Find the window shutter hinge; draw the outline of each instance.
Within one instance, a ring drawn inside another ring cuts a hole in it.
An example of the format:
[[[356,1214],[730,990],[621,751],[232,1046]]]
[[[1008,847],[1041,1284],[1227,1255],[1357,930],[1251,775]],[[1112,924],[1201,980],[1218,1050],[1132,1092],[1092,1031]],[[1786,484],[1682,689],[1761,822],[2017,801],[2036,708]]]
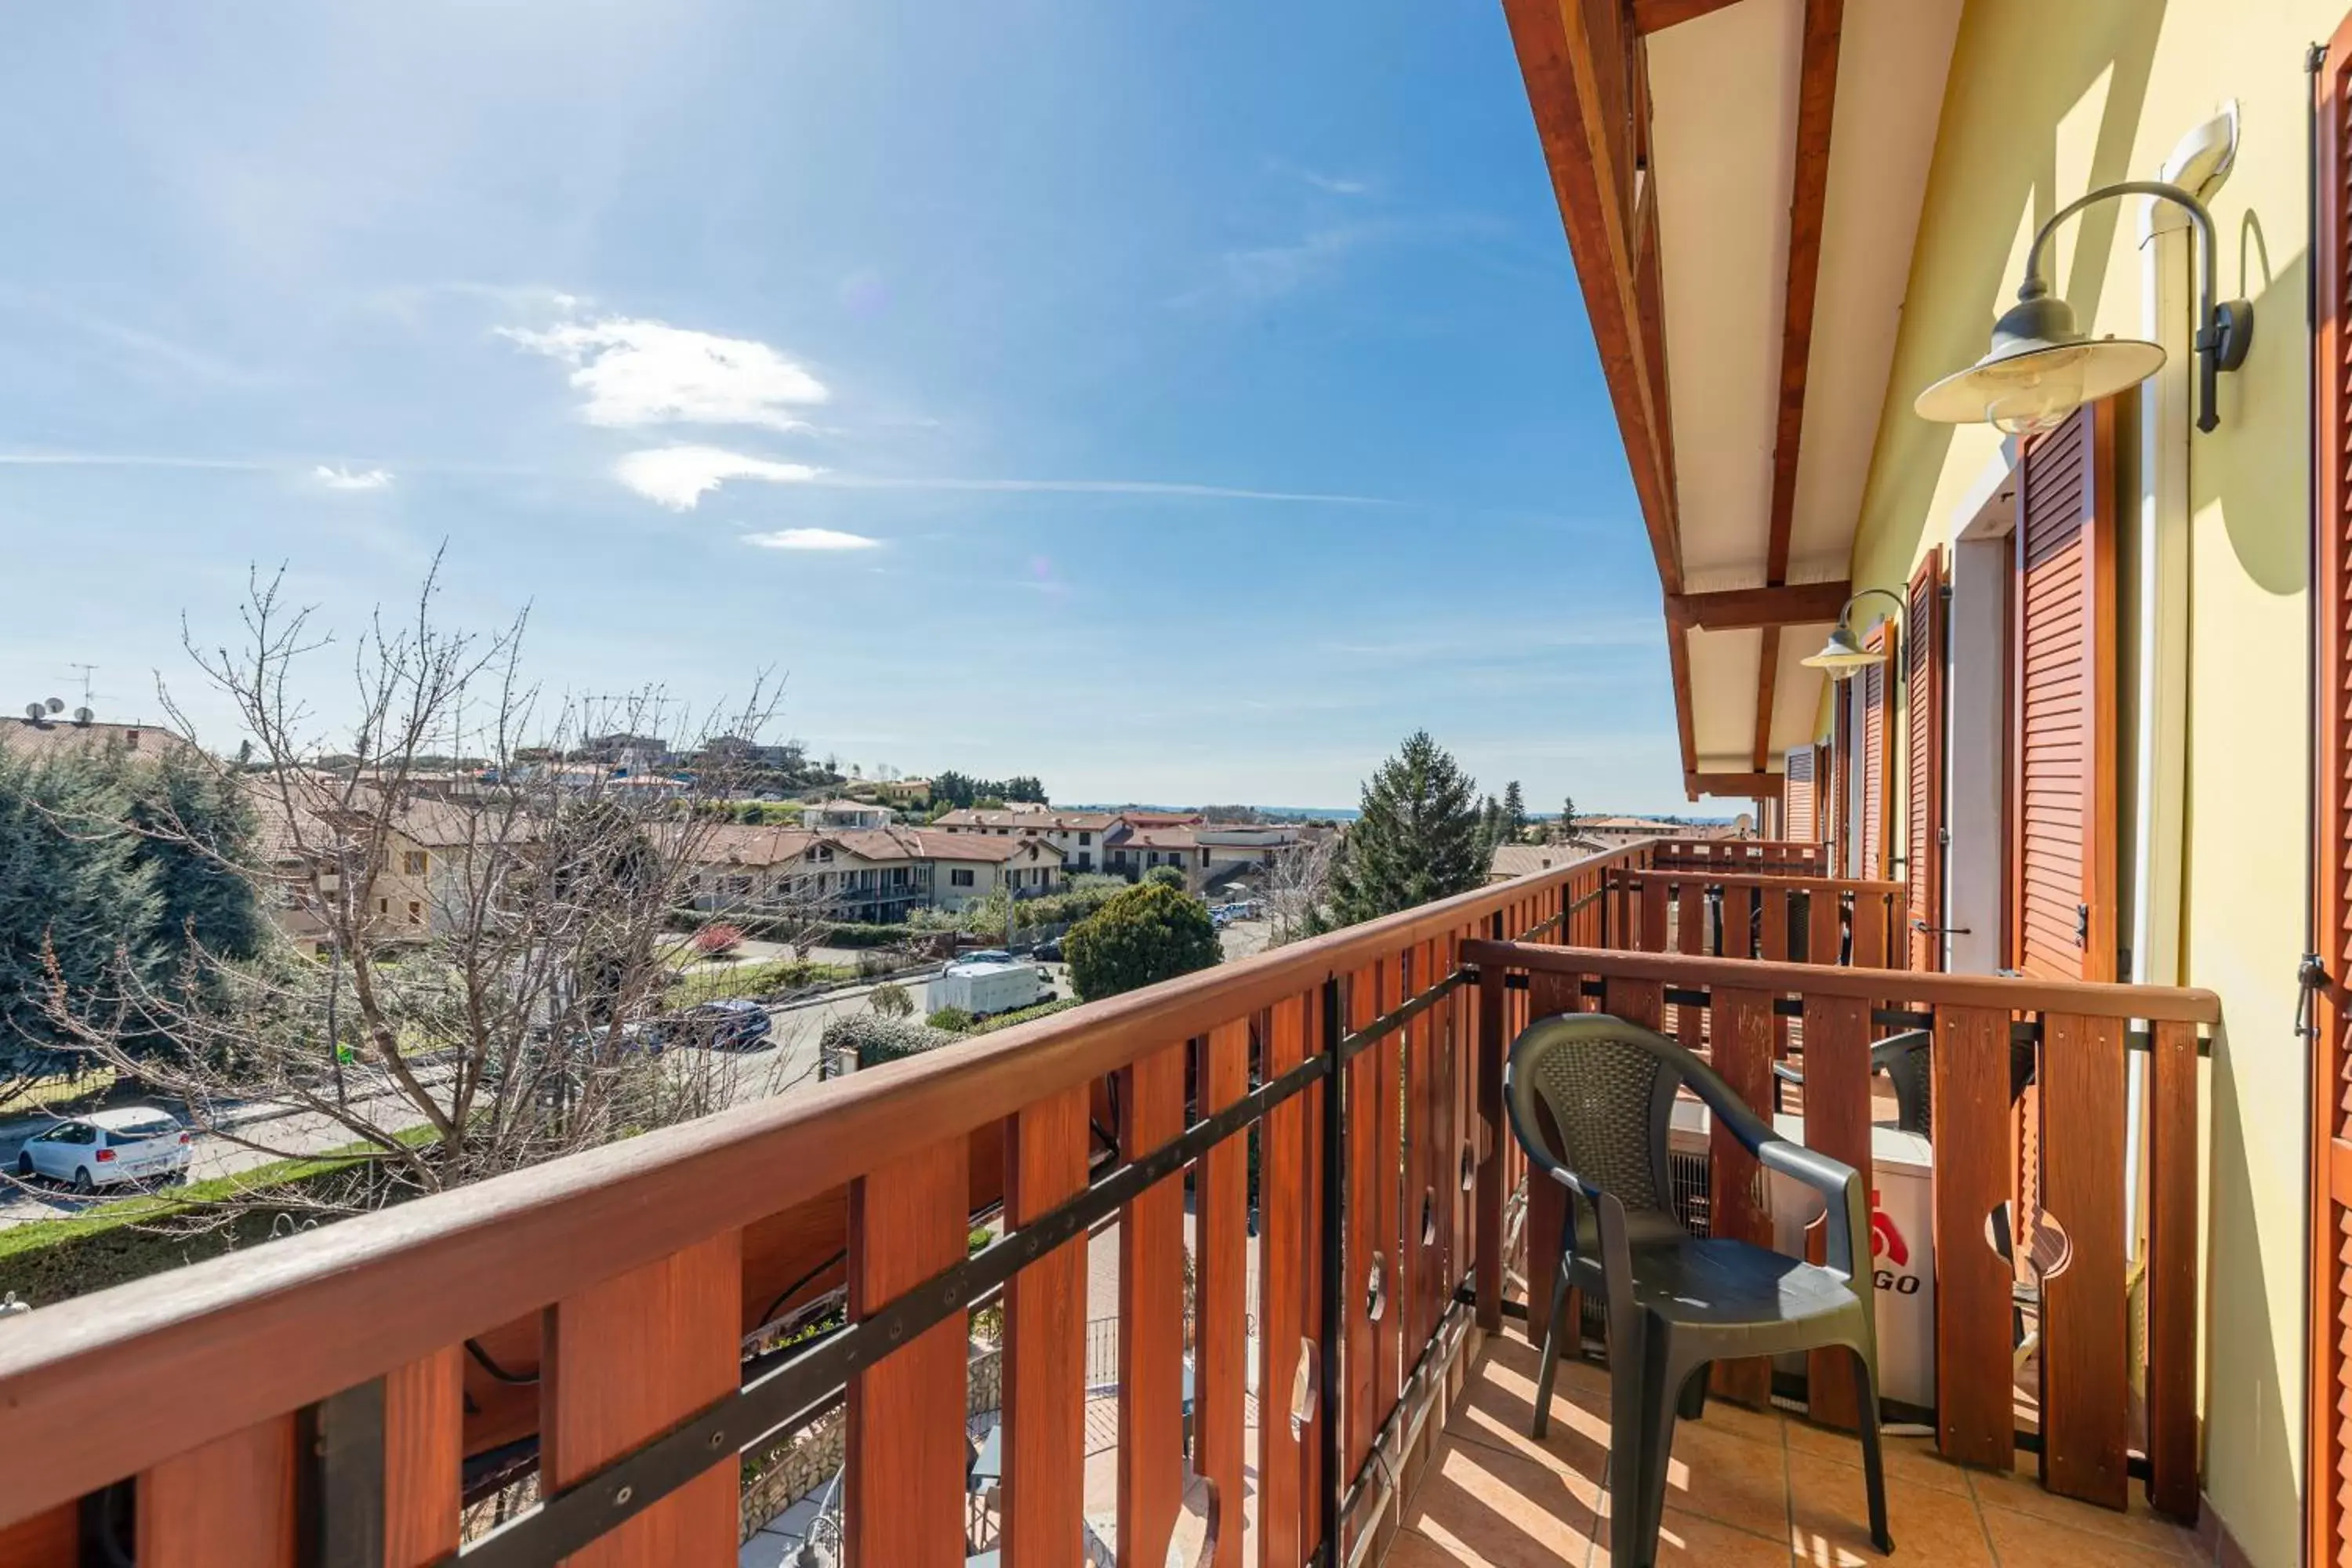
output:
[[[2078,948],[2087,950],[2090,926],[2090,910],[2087,903],[2078,904],[2076,940]]]

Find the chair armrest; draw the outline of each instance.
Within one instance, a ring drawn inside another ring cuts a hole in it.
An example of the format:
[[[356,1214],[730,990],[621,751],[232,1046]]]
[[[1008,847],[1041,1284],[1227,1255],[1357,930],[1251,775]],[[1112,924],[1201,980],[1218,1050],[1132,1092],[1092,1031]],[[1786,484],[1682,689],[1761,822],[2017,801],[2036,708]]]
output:
[[[1868,1220],[1863,1180],[1854,1168],[1822,1152],[1774,1136],[1755,1151],[1761,1164],[1769,1171],[1786,1175],[1817,1191],[1825,1201],[1825,1260],[1828,1267],[1851,1279],[1856,1278],[1856,1238],[1867,1234]]]
[[[1771,1064],[1771,1074],[1775,1079],[1787,1083],[1801,1086],[1805,1080],[1802,1068],[1786,1061],[1777,1060]]]

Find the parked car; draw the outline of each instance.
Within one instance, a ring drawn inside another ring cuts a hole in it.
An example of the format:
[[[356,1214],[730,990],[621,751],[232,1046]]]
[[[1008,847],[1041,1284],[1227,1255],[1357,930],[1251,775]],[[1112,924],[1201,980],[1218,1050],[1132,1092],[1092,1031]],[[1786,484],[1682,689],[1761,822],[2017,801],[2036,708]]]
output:
[[[131,1182],[183,1177],[194,1158],[188,1132],[172,1114],[152,1107],[110,1109],[66,1120],[26,1141],[16,1162],[19,1178],[41,1177],[68,1184],[79,1193]]]
[[[1035,960],[1051,963],[1063,962],[1065,955],[1062,942],[1058,938],[1047,941],[1038,945],[1030,955]]]
[[[668,1043],[714,1049],[748,1049],[772,1032],[772,1020],[766,1008],[757,1002],[738,998],[703,1004],[677,1016],[664,1031]]]

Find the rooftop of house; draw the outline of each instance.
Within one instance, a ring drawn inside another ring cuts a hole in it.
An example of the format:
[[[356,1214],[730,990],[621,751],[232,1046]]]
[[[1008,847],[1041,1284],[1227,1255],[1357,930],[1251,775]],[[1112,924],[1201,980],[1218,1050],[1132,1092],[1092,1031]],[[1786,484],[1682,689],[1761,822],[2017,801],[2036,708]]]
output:
[[[1154,826],[1146,827],[1131,827],[1109,841],[1108,847],[1124,849],[1190,849],[1197,845],[1197,828],[1193,826]]]
[[[0,720],[0,745],[33,754],[51,754],[91,745],[119,747],[127,752],[158,755],[194,744],[162,726],[140,722],[76,722],[69,719],[51,718],[37,721],[26,717]]]
[[[961,808],[944,815],[932,826],[950,831],[965,828],[1018,828],[1031,832],[1057,831],[1108,831],[1118,819],[1111,814],[1096,812],[1061,812],[1041,807],[1023,809],[988,809]]]
[[[762,868],[800,861],[811,847],[822,842],[855,858],[871,863],[908,862],[925,858],[1001,864],[1023,856],[1060,858],[1060,852],[1052,846],[1026,839],[996,838],[896,826],[818,832],[801,828],[720,824],[709,827],[700,858],[706,863]]]

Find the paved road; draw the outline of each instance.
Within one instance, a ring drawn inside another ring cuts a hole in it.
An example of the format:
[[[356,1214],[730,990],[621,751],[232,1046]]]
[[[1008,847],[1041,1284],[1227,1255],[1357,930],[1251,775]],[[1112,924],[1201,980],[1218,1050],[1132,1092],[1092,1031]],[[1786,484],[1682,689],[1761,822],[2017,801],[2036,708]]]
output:
[[[740,1102],[786,1092],[817,1080],[818,1038],[832,1017],[867,1011],[866,987],[812,1003],[770,1010],[774,1027],[757,1050],[719,1053],[712,1063],[730,1100]],[[281,1158],[319,1152],[352,1142],[351,1131],[333,1118],[309,1112],[283,1113],[283,1107],[256,1106],[223,1117],[227,1136],[200,1132],[194,1142],[193,1178],[200,1180],[246,1171]],[[0,1176],[0,1229],[27,1221],[74,1215],[122,1192],[83,1199],[47,1185],[23,1187],[10,1176]],[[355,1084],[353,1101],[389,1128],[412,1124],[421,1120],[398,1094]],[[23,1139],[45,1124],[31,1120],[0,1126],[0,1173],[13,1173]],[[914,996],[917,1017],[929,1010],[928,980],[904,983]],[[1066,968],[1053,964],[1058,994],[1069,994]]]

